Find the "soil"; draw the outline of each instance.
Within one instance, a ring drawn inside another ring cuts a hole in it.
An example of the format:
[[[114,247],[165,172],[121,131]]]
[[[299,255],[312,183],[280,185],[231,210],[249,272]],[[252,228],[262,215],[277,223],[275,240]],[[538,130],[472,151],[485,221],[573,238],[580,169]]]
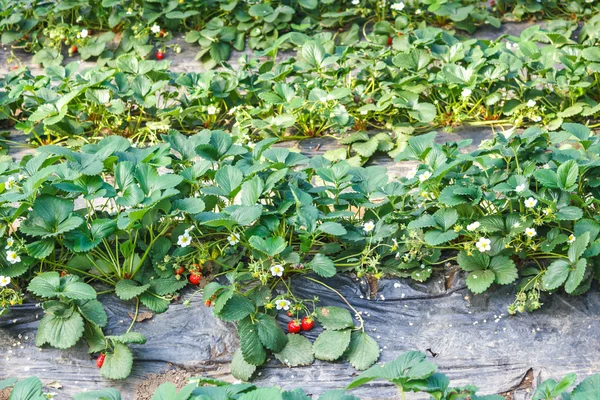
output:
[[[12,388],[7,388],[3,390],[0,390],[0,400],[8,400],[12,390]]]
[[[151,374],[147,376],[145,380],[136,386],[135,399],[138,400],[151,400],[153,392],[161,385],[168,382],[174,383],[178,390],[179,390],[185,386],[190,378],[201,375],[207,371],[199,372],[190,371],[178,368],[175,368],[161,374]],[[233,381],[228,369],[225,369],[219,373],[218,371],[216,375],[211,374],[211,378],[220,379],[226,381],[234,382]],[[0,400],[5,400],[1,396]]]

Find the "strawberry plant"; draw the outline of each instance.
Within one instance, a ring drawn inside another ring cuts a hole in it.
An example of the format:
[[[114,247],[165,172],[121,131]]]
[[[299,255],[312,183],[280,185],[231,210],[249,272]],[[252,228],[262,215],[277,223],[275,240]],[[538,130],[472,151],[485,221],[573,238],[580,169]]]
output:
[[[427,394],[431,399],[446,400],[465,398],[484,400],[493,400],[505,398],[498,395],[476,395],[478,389],[472,385],[461,387],[451,387],[449,378],[445,374],[436,372],[436,365],[425,359],[426,355],[416,350],[401,355],[396,359],[383,365],[375,366],[359,375],[346,389],[350,389],[358,387],[376,379],[386,380],[396,385],[402,393],[411,392]],[[190,399],[250,399],[259,398],[263,400],[292,399],[307,400],[313,397],[306,395],[303,389],[285,390],[273,387],[259,387],[248,384],[233,384],[212,378],[194,377],[189,379],[187,385],[178,390],[174,384],[169,382],[161,384],[153,394],[153,398],[162,398],[186,400]],[[532,398],[536,400],[551,400],[561,398],[567,398],[575,400],[584,400],[592,398],[600,391],[600,375],[591,375],[575,386],[576,374],[568,374],[558,382],[553,379],[544,380],[537,386]],[[40,399],[45,398],[41,381],[34,376],[23,380],[12,378],[0,381],[0,390],[12,388],[10,400]],[[74,400],[109,399],[121,400],[121,394],[117,389],[108,388],[80,393],[73,396]],[[361,400],[344,390],[334,390],[325,391],[318,399],[323,400]]]

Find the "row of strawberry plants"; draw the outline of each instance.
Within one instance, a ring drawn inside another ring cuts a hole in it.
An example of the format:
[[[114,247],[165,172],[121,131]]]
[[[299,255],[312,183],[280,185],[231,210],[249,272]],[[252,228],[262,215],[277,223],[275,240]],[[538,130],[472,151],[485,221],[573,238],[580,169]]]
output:
[[[44,75],[34,76],[25,68],[12,71],[0,80],[0,115],[7,127],[14,126],[28,134],[36,144],[64,141],[74,146],[104,135],[117,134],[142,142],[158,142],[161,134],[173,128],[192,134],[204,128],[229,129],[251,143],[267,136],[284,140],[344,133],[340,142],[350,147],[329,153],[329,159],[352,159],[357,164],[379,151],[395,155],[401,150],[407,134],[463,124],[515,125],[539,125],[554,131],[565,121],[592,123],[600,116],[600,51],[591,35],[581,45],[570,40],[572,26],[562,33],[545,31],[535,26],[508,40],[461,40],[437,28],[424,28],[394,39],[392,46],[364,42],[359,45],[341,46],[337,38],[328,33],[313,37],[296,34],[282,37],[299,47],[296,56],[280,62],[269,60],[261,63],[248,59],[236,70],[182,74],[170,72],[168,61],[141,60],[131,55],[122,56],[106,67],[98,67],[78,72],[78,63],[47,67]],[[267,52],[274,58],[279,49],[278,44]],[[375,136],[364,133],[374,129],[384,131]]]
[[[162,313],[187,281],[197,285],[204,276],[208,282],[202,296],[218,318],[237,323],[241,346],[234,359],[234,375],[248,380],[272,351],[283,364],[310,365],[315,358],[330,361],[345,358],[358,369],[366,369],[379,358],[379,346],[366,332],[359,312],[318,304],[317,298],[301,299],[294,294],[292,281],[305,278],[336,292],[320,279],[331,277],[339,271],[350,271],[373,282],[387,274],[422,281],[456,263],[466,274],[466,284],[473,293],[482,293],[493,285],[516,285],[516,300],[508,307],[511,314],[539,309],[544,297],[560,289],[574,295],[586,292],[600,275],[600,191],[600,139],[582,124],[563,123],[561,130],[547,131],[533,126],[520,135],[498,135],[475,152],[464,154],[459,150],[468,143],[437,144],[434,133],[409,138],[396,160],[417,162],[418,166],[402,178],[389,178],[384,167],[356,167],[345,161],[333,162],[321,156],[310,158],[286,149],[273,147],[274,139],[264,139],[251,148],[234,141],[228,132],[206,130],[189,137],[173,130],[154,146],[135,147],[123,137],[111,136],[75,151],[59,146],[44,146],[17,164],[5,156],[0,164],[2,187],[0,195],[0,243],[7,251],[0,255],[0,306],[5,310],[21,301],[25,289],[44,301],[44,312],[35,343],[68,349],[84,337],[93,353],[101,353],[102,374],[112,378],[126,378],[133,362],[127,343],[143,343],[146,339],[129,328],[123,335],[109,336],[101,332],[108,320],[91,282],[101,291],[114,292],[120,298]],[[324,330],[313,344],[295,332],[313,327],[315,317]],[[291,318],[286,335],[274,317]]]
[[[346,391],[362,386],[374,380],[382,380],[394,384],[403,398],[407,392],[426,394],[432,400],[455,400],[462,399],[485,400],[504,400],[505,396],[495,395],[477,395],[478,388],[473,385],[458,387],[450,386],[450,379],[444,374],[437,371],[437,366],[426,359],[426,355],[417,351],[405,352],[394,360],[383,365],[375,366],[359,375],[345,390],[330,390],[319,396],[318,400],[361,400]],[[249,384],[231,384],[227,382],[209,378],[197,377],[189,379],[188,384],[179,390],[173,383],[165,383],[159,386],[153,394],[152,399],[183,400],[311,400],[302,389],[284,390],[277,387],[259,387]],[[571,372],[559,381],[548,379],[540,383],[533,394],[532,399],[537,400],[567,399],[572,400],[589,400],[597,397],[600,393],[600,375],[591,375],[575,386],[577,376]],[[42,384],[38,378],[32,377],[19,381],[15,378],[0,381],[0,389],[13,388],[9,400],[40,400],[53,396],[53,393],[44,393]],[[106,399],[121,400],[120,391],[111,388],[81,393],[74,396],[74,400],[101,400]]]
[[[196,57],[208,68],[229,59],[232,49],[243,51],[247,45],[254,51],[269,48],[286,32],[318,33],[325,28],[338,28],[354,24],[348,35],[355,36],[359,30],[374,25],[375,30],[384,30],[392,26],[409,30],[422,23],[460,29],[471,33],[479,26],[487,24],[499,27],[503,19],[542,18],[558,18],[567,17],[577,21],[598,14],[598,5],[592,0],[547,1],[521,0],[500,0],[493,2],[490,8],[486,2],[475,0],[432,1],[403,0],[346,0],[342,1],[324,0],[280,0],[262,3],[233,0],[205,1],[200,0],[188,1],[149,0],[143,1],[117,0],[90,0],[58,3],[42,1],[5,0],[0,15],[1,44],[38,52],[36,58],[62,60],[61,50],[68,49],[69,54],[79,53],[83,59],[98,57],[103,61],[128,52],[147,57],[156,47],[162,55],[168,46],[179,52],[179,45],[168,44],[174,33],[186,32],[186,41],[198,44],[201,49]],[[113,42],[118,44],[116,50],[109,44]]]

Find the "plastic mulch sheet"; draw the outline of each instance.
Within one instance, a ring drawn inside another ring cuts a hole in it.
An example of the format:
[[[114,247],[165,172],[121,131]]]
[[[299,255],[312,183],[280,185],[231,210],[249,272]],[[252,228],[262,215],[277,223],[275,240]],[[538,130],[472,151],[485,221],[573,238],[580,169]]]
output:
[[[381,280],[376,300],[367,300],[366,286],[348,276],[338,276],[325,282],[343,293],[365,319],[367,332],[377,340],[382,349],[380,361],[390,361],[406,350],[423,350],[451,379],[454,386],[473,384],[479,387],[484,394],[513,392],[513,399],[528,399],[532,391],[526,389],[549,377],[560,377],[571,372],[577,373],[579,380],[600,371],[600,297],[596,286],[586,295],[576,297],[559,294],[543,297],[543,308],[531,314],[508,316],[506,306],[514,300],[512,288],[497,287],[482,295],[471,295],[458,275],[451,289],[446,289],[446,279],[433,277],[426,285],[404,280]],[[75,393],[107,387],[120,389],[124,399],[134,399],[137,385],[147,380],[148,374],[159,374],[175,369],[196,375],[205,375],[230,380],[228,364],[238,343],[234,327],[216,319],[196,295],[190,308],[180,302],[171,305],[168,311],[136,324],[133,329],[147,335],[147,345],[133,346],[135,361],[131,377],[124,381],[109,381],[102,378],[83,342],[68,350],[35,347],[35,330],[43,314],[40,307],[30,304],[17,307],[0,319],[0,346],[3,356],[0,360],[0,378],[38,376],[45,385],[57,381],[63,388],[49,390],[58,394],[57,399],[69,398]],[[317,362],[309,367],[287,368],[272,359],[253,381],[260,385],[278,385],[285,388],[303,387],[307,393],[318,394],[330,388],[344,388],[357,373],[347,362]],[[113,296],[101,296],[109,317],[108,332],[117,334],[127,330],[135,303],[121,301]],[[295,290],[300,297],[310,298],[317,292],[323,305],[346,306],[337,295],[310,281],[297,281]],[[396,399],[397,393],[393,387],[382,382],[376,382],[352,392],[364,399]],[[320,329],[316,328],[308,336],[314,340]],[[287,323],[288,318],[282,315],[281,323]]]

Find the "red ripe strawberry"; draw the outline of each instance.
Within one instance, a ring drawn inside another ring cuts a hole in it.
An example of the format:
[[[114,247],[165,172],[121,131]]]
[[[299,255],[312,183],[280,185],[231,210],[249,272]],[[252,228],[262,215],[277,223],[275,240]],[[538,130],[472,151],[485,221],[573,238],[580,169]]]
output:
[[[176,269],[175,272],[176,275],[181,275],[185,272],[185,268],[184,267],[180,267]]]
[[[159,34],[160,37],[162,37],[166,36],[166,32],[163,30],[161,30]]]
[[[199,284],[202,277],[202,275],[200,274],[191,274],[188,279],[190,280],[188,281],[194,285],[198,285]]]
[[[293,320],[289,322],[287,327],[289,333],[299,333],[302,329],[302,327],[300,321],[296,319]]]
[[[70,50],[71,50],[71,53],[76,53],[78,49],[77,46],[73,45]]]
[[[389,46],[391,46],[393,41],[392,37],[388,37],[387,44]]]
[[[161,60],[163,59],[165,54],[163,53],[165,52],[159,51],[156,54],[156,58],[157,60]]]
[[[208,307],[210,307],[212,302],[211,301],[210,299],[205,301],[205,305]]]
[[[97,357],[96,362],[97,367],[100,368],[102,367],[105,360],[105,354],[103,353]]]
[[[302,330],[309,331],[313,329],[315,324],[314,319],[311,317],[307,316],[303,318],[302,319],[301,324]]]

